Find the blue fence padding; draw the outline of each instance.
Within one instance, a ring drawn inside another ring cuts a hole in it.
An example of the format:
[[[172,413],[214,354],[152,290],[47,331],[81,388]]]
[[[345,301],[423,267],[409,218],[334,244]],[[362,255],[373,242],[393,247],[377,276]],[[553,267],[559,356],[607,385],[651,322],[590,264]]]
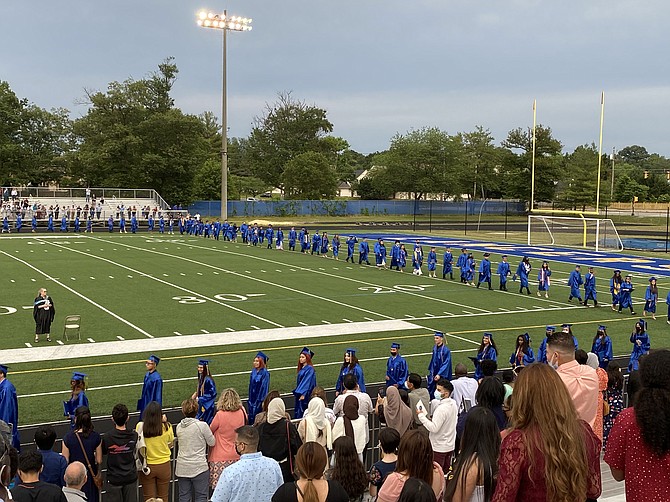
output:
[[[395,200],[383,200],[379,201],[369,200],[284,200],[278,201],[274,200],[262,201],[228,201],[228,214],[230,218],[240,217],[305,216],[311,215],[336,216],[372,215],[377,216],[406,215],[428,216],[430,213],[434,216],[464,214],[474,215],[483,214],[495,214],[522,215],[526,213],[525,202],[497,200],[466,202]],[[197,201],[187,208],[191,214],[199,213],[203,216],[219,216],[221,207],[220,201]]]

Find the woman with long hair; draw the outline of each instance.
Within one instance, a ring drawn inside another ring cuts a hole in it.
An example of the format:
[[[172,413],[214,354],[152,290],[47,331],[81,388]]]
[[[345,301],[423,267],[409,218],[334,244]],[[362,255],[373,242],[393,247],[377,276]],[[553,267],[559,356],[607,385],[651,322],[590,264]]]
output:
[[[647,330],[647,324],[644,319],[640,319],[635,325],[635,330],[630,337],[630,342],[634,345],[630,356],[628,368],[629,372],[638,370],[639,366],[639,361],[642,356],[649,353],[650,349],[650,339]]]
[[[338,417],[333,428],[333,439],[335,440],[340,437],[347,436],[351,438],[354,443],[360,459],[362,460],[362,454],[365,448],[367,441],[367,417],[358,414],[359,405],[358,398],[353,395],[347,395],[344,401],[343,408],[343,416]]]
[[[262,411],[264,411],[262,406],[265,398],[268,393],[270,382],[270,374],[267,368],[268,356],[261,351],[259,351],[254,358],[253,363],[253,367],[250,376],[248,395],[248,403],[247,401],[249,422],[254,424],[256,415]]]
[[[267,421],[259,426],[259,442],[258,449],[264,456],[272,458],[277,461],[280,465],[283,477],[286,483],[293,481],[293,472],[295,468],[294,457],[302,443],[300,437],[296,428],[287,417],[284,403],[281,398],[275,398],[270,403],[268,407]]]
[[[611,307],[613,311],[616,311],[618,306],[620,302],[620,295],[621,285],[623,281],[620,270],[615,270],[611,279],[610,280],[610,290],[612,297],[612,305]]]
[[[527,502],[553,501],[572,502],[598,498],[601,494],[600,443],[588,423],[579,419],[573,402],[559,375],[549,365],[538,363],[527,366],[520,374],[514,388],[514,402],[511,410],[512,420],[512,430],[501,443],[498,479],[493,501],[498,502],[522,501]]]
[[[528,333],[521,334],[517,338],[515,349],[511,356],[509,361],[513,369],[520,367],[526,366],[535,362],[535,359],[532,347],[530,345],[531,339]]]
[[[316,375],[312,360],[315,353],[305,346],[300,352],[297,369],[296,388],[292,391],[295,399],[294,418],[297,419],[301,418],[308,406],[312,391],[316,385]]]
[[[299,422],[297,429],[301,439],[304,442],[317,442],[329,451],[333,448],[332,428],[330,422],[326,417],[325,408],[325,402],[321,399],[311,399],[301,422]]]
[[[210,425],[214,417],[217,392],[215,383],[211,375],[209,367],[209,361],[205,359],[200,359],[197,366],[198,376],[198,382],[196,390],[192,396],[198,403],[198,407],[197,414],[195,418],[205,422]]]
[[[216,487],[219,478],[224,469],[239,460],[240,457],[235,448],[236,434],[235,430],[247,424],[247,416],[239,395],[235,389],[228,388],[223,390],[216,406],[217,410],[210,427],[216,441],[214,446],[210,450],[208,459],[210,474],[209,483],[212,490]]]
[[[455,463],[447,485],[444,498],[445,502],[466,502],[472,500],[484,502],[489,502],[493,496],[495,488],[498,469],[498,459],[500,452],[500,432],[495,418],[489,409],[482,407],[475,407],[468,415],[461,441],[460,453]]]
[[[498,350],[493,337],[492,333],[487,332],[484,333],[476,356],[473,360],[475,367],[475,373],[474,378],[478,381],[484,377],[481,367],[481,362],[484,360],[490,360],[497,361]]]
[[[608,406],[609,410],[603,419],[603,449],[606,449],[608,436],[616,418],[624,408],[623,393],[624,379],[619,366],[614,360],[607,365],[608,383],[605,400]]]
[[[93,430],[94,429],[89,408],[85,406],[81,406],[75,410],[75,424],[74,429],[65,436],[62,443],[62,454],[69,464],[75,461],[79,461],[87,467],[87,481],[81,489],[86,495],[87,501],[98,502],[99,498],[99,491],[94,482],[93,476],[101,469],[102,461],[102,442],[100,434]]]
[[[543,291],[545,298],[549,298],[548,293],[550,286],[551,269],[550,268],[547,261],[543,261],[542,265],[538,273],[538,287],[537,296],[540,297]]]
[[[64,410],[64,416],[69,417],[71,424],[71,428],[75,428],[75,410],[81,406],[89,407],[89,403],[85,393],[86,387],[85,374],[78,372],[74,372],[70,382],[71,388],[70,398],[66,401],[63,402]]]
[[[651,313],[652,319],[656,320],[655,316],[657,303],[658,299],[658,292],[657,281],[656,277],[651,277],[649,280],[649,285],[646,289],[645,294],[645,303],[643,311],[643,316],[646,318],[647,312]]]
[[[173,428],[162,411],[161,405],[155,401],[151,401],[143,411],[143,420],[137,424],[136,431],[143,434],[146,446],[146,460],[150,473],[139,472],[139,481],[143,488],[143,494],[146,501],[152,497],[167,500],[171,475],[171,451],[174,441],[174,435]]]
[[[344,359],[342,364],[336,385],[336,396],[340,394],[344,391],[343,378],[348,374],[354,374],[357,380],[358,385],[361,392],[366,392],[363,370],[360,365],[356,354],[356,350],[352,348],[347,348],[344,355]]]
[[[275,493],[272,498],[272,502],[298,502],[299,498],[304,502],[348,502],[349,498],[343,487],[336,481],[324,479],[324,472],[326,468],[328,459],[325,449],[315,442],[307,442],[298,449],[296,456],[296,473],[299,477],[298,481],[290,480],[285,482]]]
[[[349,502],[359,502],[363,500],[363,496],[367,490],[368,484],[368,479],[366,471],[359,457],[353,440],[347,436],[342,436],[335,440],[333,445],[334,449],[334,467],[329,473],[329,479],[333,481],[337,481],[344,489],[347,493]]]
[[[599,366],[598,356],[592,352],[587,353],[587,360],[586,364],[595,370],[598,378],[598,389],[599,391],[596,398],[597,402],[597,410],[595,420],[592,427],[593,431],[601,442],[603,442],[603,429],[604,409],[606,396],[605,395],[608,385],[608,376],[606,371]]]
[[[593,339],[591,352],[595,353],[597,355],[600,368],[606,369],[609,363],[613,358],[612,341],[610,337],[608,336],[605,325],[599,325],[596,334]]]
[[[463,413],[459,416],[456,429],[458,438],[462,436],[468,414],[475,409],[481,407],[489,409],[495,418],[498,425],[499,430],[502,431],[506,429],[508,425],[508,420],[503,406],[505,401],[505,388],[501,381],[495,376],[490,376],[483,379],[477,389],[475,395],[475,399],[477,403],[470,411]]]
[[[517,269],[516,273],[513,277],[513,281],[518,277],[520,281],[519,293],[523,295],[523,289],[526,289],[527,295],[531,295],[529,288],[529,276],[532,269],[532,266],[528,258],[530,257],[524,256]]]
[[[257,413],[254,419],[253,425],[258,426],[263,423],[267,422],[267,412],[269,404],[273,399],[280,397],[280,393],[276,390],[273,390],[268,392],[268,393],[262,401],[261,412]]]
[[[405,483],[399,497],[398,502],[435,502],[435,495],[430,485],[418,478],[409,478]]]
[[[670,491],[670,370],[670,350],[664,349],[652,352],[642,360],[639,374],[642,387],[638,392],[634,407],[625,409],[620,413],[609,434],[607,448],[604,459],[610,467],[613,477],[618,481],[625,481],[626,500],[632,502],[666,500]]]
[[[401,439],[398,451],[398,459],[396,465],[396,470],[388,475],[378,494],[378,502],[397,502],[406,481],[412,477],[421,479],[431,486],[436,500],[442,500],[445,487],[444,473],[441,467],[433,461],[433,452],[428,434],[419,430],[415,429],[407,432]]]

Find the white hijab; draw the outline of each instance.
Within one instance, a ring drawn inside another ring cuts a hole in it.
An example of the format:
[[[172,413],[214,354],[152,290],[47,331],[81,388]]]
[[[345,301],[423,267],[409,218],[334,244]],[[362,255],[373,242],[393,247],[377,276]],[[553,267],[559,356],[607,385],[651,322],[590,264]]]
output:
[[[305,424],[305,442],[313,441],[317,441],[320,431],[325,436],[328,449],[332,449],[332,434],[331,425],[325,414],[325,404],[321,398],[313,397],[309,402],[308,407],[303,417]]]

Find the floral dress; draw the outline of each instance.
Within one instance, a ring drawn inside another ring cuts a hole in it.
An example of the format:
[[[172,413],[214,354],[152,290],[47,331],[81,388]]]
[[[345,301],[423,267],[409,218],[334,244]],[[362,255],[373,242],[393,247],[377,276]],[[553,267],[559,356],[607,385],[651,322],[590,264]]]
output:
[[[624,409],[623,395],[623,391],[619,389],[608,388],[606,392],[606,398],[610,408],[608,415],[604,416],[604,428],[603,449],[605,449],[609,433],[617,416]]]

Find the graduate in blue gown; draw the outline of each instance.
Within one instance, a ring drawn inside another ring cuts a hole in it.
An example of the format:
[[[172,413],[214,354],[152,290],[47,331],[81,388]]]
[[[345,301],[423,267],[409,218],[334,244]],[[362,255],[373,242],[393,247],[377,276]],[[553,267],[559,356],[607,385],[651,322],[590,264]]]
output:
[[[651,277],[649,280],[649,285],[646,290],[645,295],[645,303],[643,312],[643,316],[647,317],[646,316],[648,312],[652,314],[652,319],[656,319],[655,315],[658,298],[658,292],[657,281],[655,277]]]
[[[108,225],[108,229],[109,233],[111,233],[113,232],[114,222],[113,218],[114,217],[110,216],[107,223]]]
[[[321,237],[317,230],[312,237],[312,245],[311,252],[312,256],[316,251],[317,256],[318,255],[320,254],[321,246]]]
[[[584,306],[588,306],[588,300],[593,300],[594,304],[594,308],[598,306],[597,298],[596,283],[596,278],[593,267],[589,267],[587,273],[584,278],[584,287],[585,291],[584,302],[583,301]]]
[[[427,377],[428,389],[431,400],[434,399],[434,393],[437,381],[441,377],[452,380],[452,367],[451,352],[446,343],[445,335],[441,332],[435,332],[434,337],[434,345],[432,352],[431,360],[429,364]]]
[[[336,396],[344,391],[343,380],[344,376],[351,373],[355,375],[360,391],[366,393],[366,389],[363,371],[358,361],[356,354],[356,350],[352,348],[347,348],[344,356],[344,360],[341,367],[336,385]]]
[[[507,285],[506,287],[508,277],[511,273],[510,265],[507,260],[507,255],[502,255],[502,261],[498,265],[496,273],[499,275],[499,290],[503,291],[507,291]]]
[[[552,274],[551,270],[547,261],[543,261],[542,265],[538,273],[538,288],[537,295],[540,296],[544,293],[545,298],[549,298],[548,294],[551,284],[551,280],[550,278]]]
[[[357,238],[352,235],[348,238],[346,242],[347,246],[347,257],[345,261],[348,262],[351,260],[352,265],[354,262],[354,255],[355,245],[358,241]]]
[[[453,257],[451,249],[448,245],[445,252],[443,256],[443,263],[442,278],[446,280],[446,275],[449,274],[451,280],[453,280]]]
[[[520,286],[519,293],[523,294],[523,290],[525,287],[527,295],[531,295],[529,288],[529,276],[532,269],[532,265],[530,264],[529,257],[524,256],[518,267],[515,275],[513,277],[513,281],[517,276],[520,281]]]
[[[152,354],[148,358],[145,363],[147,370],[144,379],[141,396],[137,403],[137,409],[140,413],[140,421],[142,418],[143,411],[150,402],[155,401],[162,405],[162,392],[163,382],[161,376],[156,370],[157,366],[160,361],[160,358]]]
[[[37,226],[37,219],[35,215],[33,215],[31,221],[31,229],[33,233],[36,232]]]
[[[67,218],[64,214],[61,219],[61,223],[60,230],[62,232],[68,232],[68,225]]]
[[[13,384],[6,378],[8,369],[6,365],[0,364],[0,419],[12,427],[12,444],[18,451],[20,448],[20,439],[18,431],[18,400],[16,390]]]
[[[474,378],[478,381],[484,377],[481,367],[481,362],[484,360],[490,360],[497,361],[497,357],[498,351],[492,334],[486,331],[483,335],[482,340],[475,358],[471,358],[475,365],[475,373]]]
[[[162,214],[159,218],[159,232],[160,234],[164,234],[165,228],[165,222],[163,217]]]
[[[536,361],[535,359],[532,347],[530,346],[531,340],[528,332],[518,336],[515,349],[511,356],[509,361],[512,366],[512,369],[529,365]]]
[[[265,231],[265,235],[267,242],[267,249],[272,249],[273,242],[274,238],[274,231],[272,226],[273,225],[269,224]]]
[[[120,233],[127,233],[126,226],[126,222],[125,215],[124,217],[122,213],[119,221],[119,225]]]
[[[619,303],[618,312],[621,312],[623,308],[629,308],[632,315],[636,315],[633,309],[632,292],[634,291],[634,287],[632,283],[632,277],[629,273],[621,284],[619,296]]]
[[[466,262],[466,272],[465,279],[467,284],[474,286],[474,278],[476,267],[476,261],[471,253],[469,253]]]
[[[298,419],[302,418],[308,406],[312,392],[317,385],[315,369],[312,363],[312,358],[314,354],[308,347],[304,347],[299,356],[297,373],[296,388],[292,391],[295,399],[294,414],[294,418]]]
[[[11,233],[9,225],[9,221],[7,216],[4,216],[3,220],[2,229],[2,233]]]
[[[463,283],[467,282],[465,278],[467,273],[466,264],[468,256],[467,249],[462,247],[462,251],[457,260],[456,266],[460,269],[460,282]]]
[[[582,299],[580,290],[580,286],[584,283],[581,273],[580,266],[576,265],[574,270],[570,274],[567,284],[570,288],[570,293],[568,301],[572,301],[573,298],[577,298],[580,304],[582,303]]]
[[[339,260],[339,249],[341,245],[340,239],[338,234],[333,235],[332,244],[332,251],[333,257],[335,260]]]
[[[390,349],[390,356],[387,361],[386,382],[386,387],[394,386],[398,388],[405,388],[405,384],[408,378],[409,374],[407,363],[405,359],[400,355],[399,351],[401,347],[399,343],[393,342]]]
[[[291,251],[295,251],[295,249],[296,243],[298,239],[298,235],[295,229],[295,227],[291,227],[291,228],[288,235],[288,240],[289,250]]]
[[[248,393],[248,423],[253,424],[255,420],[255,416],[262,411],[262,404],[269,391],[270,379],[270,374],[267,368],[267,364],[269,357],[260,351],[256,355],[253,362],[253,368],[251,372]]]
[[[54,232],[54,220],[53,215],[50,214],[48,218],[47,229],[47,231],[52,232]]]
[[[150,215],[148,219],[148,230],[149,232],[153,232],[154,230],[155,223],[154,219],[152,215]],[[182,233],[183,235],[183,231],[182,229]]]
[[[71,423],[71,428],[74,429],[75,425],[75,410],[81,406],[89,407],[89,402],[85,393],[86,388],[86,384],[85,380],[86,374],[78,372],[74,372],[70,382],[71,388],[71,396],[67,401],[63,401],[64,416],[69,418]]]
[[[327,232],[323,232],[321,238],[320,248],[320,252],[323,257],[326,257],[329,250],[329,246],[330,242],[328,238]]]
[[[198,382],[196,391],[191,398],[198,400],[198,411],[195,418],[210,425],[216,412],[216,401],[217,393],[216,386],[209,368],[209,361],[205,359],[200,359],[197,366],[198,376]]]
[[[489,259],[490,255],[489,253],[484,253],[483,259],[480,263],[479,270],[479,275],[478,282],[476,287],[479,288],[482,282],[488,283],[488,289],[490,290],[492,289],[491,282],[491,263]]]
[[[431,247],[431,248],[427,256],[427,260],[428,276],[436,279],[437,258],[437,254],[435,250],[435,247]]]
[[[404,244],[401,244],[399,253],[398,258],[398,263],[400,272],[404,272],[407,262],[407,252],[405,248]]]
[[[591,352],[595,353],[598,357],[600,367],[606,370],[609,363],[613,358],[612,339],[607,335],[606,326],[600,325],[593,340]]]
[[[20,214],[17,214],[15,224],[16,229],[17,233],[20,233],[21,230],[23,225],[22,220],[22,218]]]
[[[423,253],[423,250],[421,246],[415,244],[413,253],[412,258],[412,263],[413,269],[412,273],[415,275],[420,276],[422,275]]]
[[[546,351],[548,338],[555,333],[557,327],[548,325],[546,328],[546,334],[539,347],[537,353],[536,362],[547,363],[547,358]]]
[[[384,243],[383,239],[379,239],[378,244],[378,248],[376,252],[378,252],[378,261],[377,266],[381,268],[386,268],[386,264],[387,250]],[[376,256],[376,260],[377,262],[377,258]]]
[[[359,244],[359,258],[358,265],[362,264],[364,261],[367,265],[371,265],[368,259],[369,249],[369,245],[364,236]]]
[[[281,250],[283,250],[284,233],[280,227],[277,231],[276,236],[276,249]]]
[[[634,345],[630,356],[628,368],[629,371],[634,371],[639,369],[639,359],[644,355],[648,354],[650,349],[650,339],[647,330],[647,324],[644,319],[640,319],[635,326],[635,330],[630,337],[630,342]]]
[[[623,281],[620,270],[615,270],[611,279],[610,280],[610,291],[612,298],[612,310],[616,310],[620,302],[620,293],[621,285]]]
[[[93,221],[92,217],[89,216],[87,220],[86,228],[85,232],[87,233],[91,233],[93,232],[92,228],[92,221]]]
[[[390,269],[392,270],[394,269],[399,270],[398,260],[400,248],[400,241],[396,240],[389,253],[391,258]]]

